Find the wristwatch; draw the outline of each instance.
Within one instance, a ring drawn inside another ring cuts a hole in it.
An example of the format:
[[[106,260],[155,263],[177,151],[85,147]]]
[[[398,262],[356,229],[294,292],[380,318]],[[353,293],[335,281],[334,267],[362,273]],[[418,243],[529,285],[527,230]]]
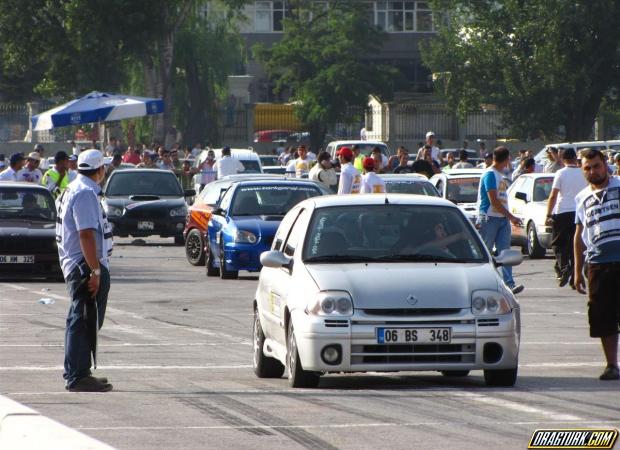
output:
[[[101,274],[101,269],[99,268],[95,269],[92,269],[90,273],[91,276],[95,276],[99,277]]]

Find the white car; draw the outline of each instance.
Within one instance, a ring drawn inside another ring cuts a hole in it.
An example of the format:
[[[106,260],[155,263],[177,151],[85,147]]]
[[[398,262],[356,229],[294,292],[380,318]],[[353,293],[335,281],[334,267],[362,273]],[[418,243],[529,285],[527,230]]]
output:
[[[466,376],[470,370],[482,369],[488,385],[513,386],[517,377],[520,330],[519,304],[498,273],[497,265],[519,265],[523,256],[516,250],[506,250],[493,259],[473,226],[456,206],[440,198],[399,194],[317,197],[301,202],[285,216],[275,236],[271,251],[261,254],[262,269],[254,303],[254,371],[259,378],[280,378],[287,368],[291,387],[316,387],[321,375],[336,372],[440,371],[447,376]]]
[[[478,192],[481,176],[485,170],[473,168],[471,169],[455,169],[434,175],[430,180],[438,191],[440,196],[456,204],[464,213],[472,223],[475,223],[478,212],[477,201]]]
[[[547,157],[547,151],[550,146],[562,150],[569,148],[572,148],[578,155],[581,150],[587,148],[591,148],[603,151],[610,149],[616,151],[620,149],[620,140],[611,140],[607,141],[598,141],[570,142],[551,144],[545,145],[534,157],[536,164],[541,167],[545,165],[548,160]]]
[[[332,159],[337,159],[336,153],[340,148],[345,147],[351,148],[356,145],[360,146],[360,154],[367,156],[371,154],[374,147],[379,147],[384,157],[384,164],[387,164],[387,161],[391,154],[389,147],[384,142],[378,141],[347,140],[342,140],[340,141],[332,141],[326,146],[326,150],[330,155]]]
[[[551,241],[552,227],[545,225],[548,198],[551,192],[554,177],[554,173],[532,173],[518,176],[507,191],[509,212],[522,220],[522,226],[511,225],[512,244],[522,246],[523,252],[527,254],[532,258],[539,258],[544,257],[547,249],[551,248]]]
[[[237,148],[231,148],[231,157],[234,159],[238,159],[243,165],[245,170],[244,170],[243,174],[262,174],[263,172],[261,161],[259,155],[251,148],[247,149]],[[207,159],[208,149],[205,149],[197,156],[194,162],[194,167],[197,167]],[[198,193],[200,189],[200,172],[193,176],[193,182]],[[213,149],[216,161],[220,159],[222,155],[220,147],[219,149]]]
[[[421,174],[379,174],[379,177],[385,182],[387,194],[388,193],[411,194],[424,195],[439,197],[439,194],[427,177]]]

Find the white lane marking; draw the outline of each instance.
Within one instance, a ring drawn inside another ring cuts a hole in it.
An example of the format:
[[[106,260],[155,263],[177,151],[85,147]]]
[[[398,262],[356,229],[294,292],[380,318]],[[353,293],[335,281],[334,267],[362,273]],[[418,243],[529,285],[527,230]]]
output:
[[[593,341],[591,342],[586,341],[580,342],[570,342],[548,341],[532,341],[528,342],[521,342],[521,345],[573,345],[577,346],[584,345],[590,345],[601,346],[600,342]]]
[[[476,402],[483,403],[487,405],[494,406],[524,413],[540,415],[546,418],[568,421],[575,421],[586,420],[576,416],[569,414],[560,413],[556,411],[531,406],[505,399],[492,396],[467,392],[463,392],[458,396],[468,398]]]
[[[1,283],[0,285],[3,286],[5,286],[14,290],[23,291],[28,290],[25,287],[10,283]]]
[[[106,344],[98,343],[98,347],[159,347],[180,346],[184,347],[199,346],[211,346],[234,345],[252,345],[252,343],[235,341],[237,342],[197,343],[130,343]],[[64,347],[64,343],[57,343],[55,344],[0,344],[0,347]]]
[[[106,370],[181,370],[213,370],[236,369],[243,369],[252,368],[252,365],[197,365],[191,366],[167,365],[117,365],[111,366],[99,365],[97,369]],[[64,370],[64,366],[59,365],[55,366],[8,366],[0,367],[0,372],[5,371],[11,372],[26,371],[53,371]]]

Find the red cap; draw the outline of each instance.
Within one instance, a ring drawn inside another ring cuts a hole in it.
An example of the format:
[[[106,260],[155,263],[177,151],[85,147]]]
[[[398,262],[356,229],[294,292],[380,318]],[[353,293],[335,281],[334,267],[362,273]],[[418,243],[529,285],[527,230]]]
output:
[[[342,147],[336,152],[337,156],[341,156],[347,159],[352,159],[353,157],[353,153],[351,149],[347,147]]]
[[[369,170],[370,170],[374,169],[375,165],[375,162],[373,158],[369,157],[365,157],[362,162],[363,168]]]

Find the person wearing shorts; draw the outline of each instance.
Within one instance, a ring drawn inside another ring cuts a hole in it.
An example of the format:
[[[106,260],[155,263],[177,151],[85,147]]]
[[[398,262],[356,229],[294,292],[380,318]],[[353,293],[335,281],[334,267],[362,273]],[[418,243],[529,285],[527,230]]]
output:
[[[620,177],[609,175],[604,154],[595,149],[583,149],[582,154],[582,170],[589,185],[575,197],[576,208],[574,246],[575,265],[574,288],[582,294],[586,294],[586,284],[584,274],[584,265],[587,278],[589,300],[588,305],[588,315],[591,337],[600,338],[607,365],[600,377],[601,380],[620,380],[617,355],[618,349],[618,336],[620,325]]]

